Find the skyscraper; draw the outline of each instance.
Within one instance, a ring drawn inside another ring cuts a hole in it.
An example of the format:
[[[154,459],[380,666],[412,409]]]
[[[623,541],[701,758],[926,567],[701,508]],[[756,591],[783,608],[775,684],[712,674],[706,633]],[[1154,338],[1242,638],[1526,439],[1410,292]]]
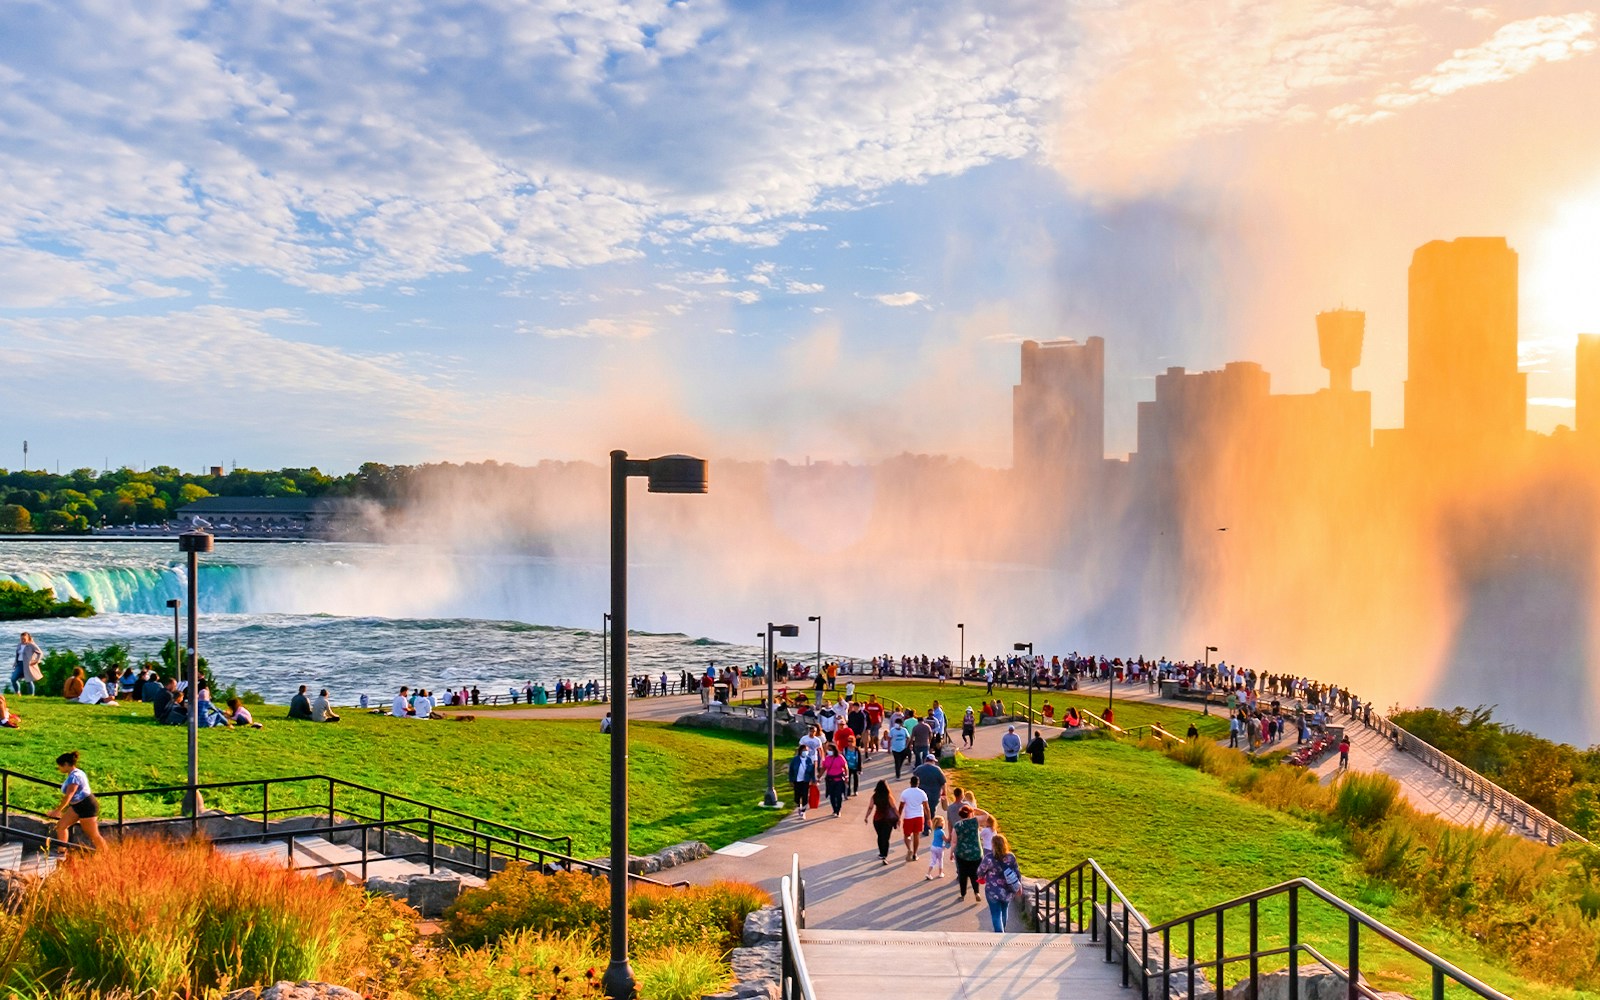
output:
[[[1013,393],[1013,430],[1014,468],[1026,478],[1096,475],[1104,459],[1104,338],[1092,337],[1082,344],[1069,340],[1047,342],[1025,341],[1021,351],[1021,379]]]
[[[1405,425],[1408,438],[1429,445],[1452,443],[1471,450],[1523,435],[1526,429],[1526,376],[1518,371],[1518,257],[1502,237],[1430,241],[1415,251],[1409,273],[1408,373],[1405,389]]]
[[[1575,422],[1574,430],[1592,447],[1600,447],[1600,334],[1581,334],[1578,338],[1576,357]]]

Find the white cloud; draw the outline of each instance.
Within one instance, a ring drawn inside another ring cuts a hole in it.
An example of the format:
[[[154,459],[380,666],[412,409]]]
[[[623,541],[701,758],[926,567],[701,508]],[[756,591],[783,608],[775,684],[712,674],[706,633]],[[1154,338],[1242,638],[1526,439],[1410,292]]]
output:
[[[552,328],[539,326],[519,325],[519,332],[532,332],[548,338],[595,338],[629,340],[640,340],[654,335],[658,328],[651,322],[641,319],[592,318],[576,326],[561,328]]]
[[[810,283],[791,280],[786,282],[784,290],[790,294],[817,294],[825,291],[825,286],[820,283]]]
[[[760,301],[761,297],[758,291],[748,290],[731,291],[725,290],[720,292],[721,296],[731,299],[743,305],[750,305]]]
[[[903,292],[881,294],[871,297],[876,301],[886,306],[895,307],[904,307],[913,305],[923,301],[924,297],[919,293],[908,291]]]

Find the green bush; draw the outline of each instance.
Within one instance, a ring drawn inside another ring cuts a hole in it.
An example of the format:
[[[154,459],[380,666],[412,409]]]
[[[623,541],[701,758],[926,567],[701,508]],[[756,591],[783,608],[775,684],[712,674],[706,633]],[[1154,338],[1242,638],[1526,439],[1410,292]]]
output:
[[[724,991],[733,982],[731,971],[719,952],[713,948],[678,947],[648,954],[638,960],[634,965],[640,1000],[694,1000]]]
[[[600,976],[605,964],[591,942],[578,935],[552,935],[524,929],[506,934],[492,947],[455,950],[435,958],[409,988],[393,996],[429,1000],[590,1000],[601,997]],[[641,992],[641,1000],[651,997]]]
[[[1381,821],[1389,814],[1401,796],[1400,786],[1395,779],[1385,774],[1373,772],[1347,772],[1338,779],[1335,790],[1332,814],[1335,819],[1362,828],[1369,827]]]
[[[57,601],[53,590],[49,588],[35,590],[10,580],[0,580],[0,620],[21,620],[51,618],[88,617],[96,614],[91,602],[76,598],[65,601]]]

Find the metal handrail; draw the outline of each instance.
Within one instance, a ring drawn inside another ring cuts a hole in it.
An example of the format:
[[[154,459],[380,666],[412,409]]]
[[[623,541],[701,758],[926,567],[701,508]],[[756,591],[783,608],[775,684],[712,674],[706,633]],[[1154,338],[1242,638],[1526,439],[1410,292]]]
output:
[[[797,853],[793,858],[791,873],[781,877],[779,889],[782,926],[782,1000],[815,1000],[816,994],[804,956],[799,933],[804,926],[804,881],[800,876],[799,858]]]
[[[1089,932],[1091,942],[1098,943],[1104,934],[1106,963],[1117,962],[1112,953],[1119,950],[1124,988],[1136,974],[1143,999],[1150,1000],[1152,979],[1160,996],[1171,995],[1174,977],[1186,978],[1188,998],[1195,1000],[1199,973],[1214,972],[1213,988],[1220,989],[1228,966],[1248,962],[1252,998],[1256,995],[1261,959],[1287,955],[1290,974],[1288,998],[1300,1000],[1299,956],[1305,954],[1345,982],[1349,1000],[1376,1000],[1380,995],[1361,982],[1360,945],[1363,928],[1430,967],[1432,1000],[1444,1000],[1447,979],[1488,1000],[1511,1000],[1508,996],[1424,948],[1307,878],[1295,878],[1152,926],[1091,857],[1034,891],[1033,912],[1040,933]],[[1342,967],[1299,938],[1300,894],[1307,893],[1347,916],[1347,963]],[[1260,942],[1260,902],[1281,896],[1287,896],[1287,946],[1263,948]],[[1225,944],[1225,914],[1248,907],[1250,946],[1244,954],[1228,955]],[[1211,959],[1199,961],[1195,944],[1198,923],[1214,919],[1214,951]],[[1186,941],[1182,962],[1173,962],[1172,932],[1179,931]],[[1159,937],[1159,963],[1151,960],[1151,937]],[[1120,928],[1112,898],[1121,903]],[[1137,955],[1132,930],[1138,930]],[[1086,876],[1090,887],[1086,898],[1084,891]]]
[[[1097,714],[1087,709],[1079,708],[1080,715],[1094,722],[1098,725],[1123,735],[1128,735],[1128,730],[1125,729],[1112,722],[1107,721]]]
[[[518,839],[565,846],[560,855],[572,854],[572,838],[568,836],[553,837],[521,829],[507,824],[323,774],[204,783],[195,787],[201,791],[256,787],[262,788],[262,808],[234,812],[227,815],[242,817],[260,816],[264,827],[271,815],[305,810],[304,806],[270,808],[270,786],[315,782],[328,785],[325,811],[331,818],[337,812],[366,819],[371,818],[349,809],[338,809],[334,791],[339,788],[378,796],[379,821],[387,819],[389,803],[396,802],[424,810],[429,818],[438,815],[451,817],[507,833]],[[107,825],[103,815],[102,823],[120,831],[127,824],[124,805],[127,797],[187,794],[187,784],[97,792],[97,798],[116,802],[116,820]],[[57,783],[0,767],[0,825],[5,825],[13,809],[24,814],[43,815],[39,811],[13,805],[10,794],[10,780],[15,779],[57,790]],[[143,825],[186,822],[196,829],[200,816],[142,818],[136,821]]]
[[[1372,726],[1402,752],[1414,752],[1434,770],[1493,809],[1499,817],[1528,831],[1536,838],[1555,846],[1572,841],[1588,843],[1587,839],[1478,772],[1384,717],[1374,715]]]

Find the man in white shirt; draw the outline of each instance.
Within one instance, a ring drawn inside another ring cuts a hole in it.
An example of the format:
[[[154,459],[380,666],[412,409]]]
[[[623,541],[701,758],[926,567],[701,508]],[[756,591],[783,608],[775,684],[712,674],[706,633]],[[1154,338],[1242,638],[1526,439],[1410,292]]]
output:
[[[927,794],[919,788],[919,778],[914,774],[910,777],[908,787],[901,792],[898,800],[897,813],[901,823],[908,861],[917,859],[921,833],[929,820],[929,800]]]
[[[405,718],[411,714],[411,708],[409,696],[409,690],[408,686],[402,686],[392,703],[390,714],[396,718]]]
[[[93,705],[105,703],[110,704],[116,704],[114,700],[110,695],[106,684],[100,677],[91,675],[85,682],[84,687],[77,700],[81,704]]]
[[[432,699],[428,692],[420,689],[413,703],[414,718],[418,720],[428,720],[431,716],[434,707]]]

